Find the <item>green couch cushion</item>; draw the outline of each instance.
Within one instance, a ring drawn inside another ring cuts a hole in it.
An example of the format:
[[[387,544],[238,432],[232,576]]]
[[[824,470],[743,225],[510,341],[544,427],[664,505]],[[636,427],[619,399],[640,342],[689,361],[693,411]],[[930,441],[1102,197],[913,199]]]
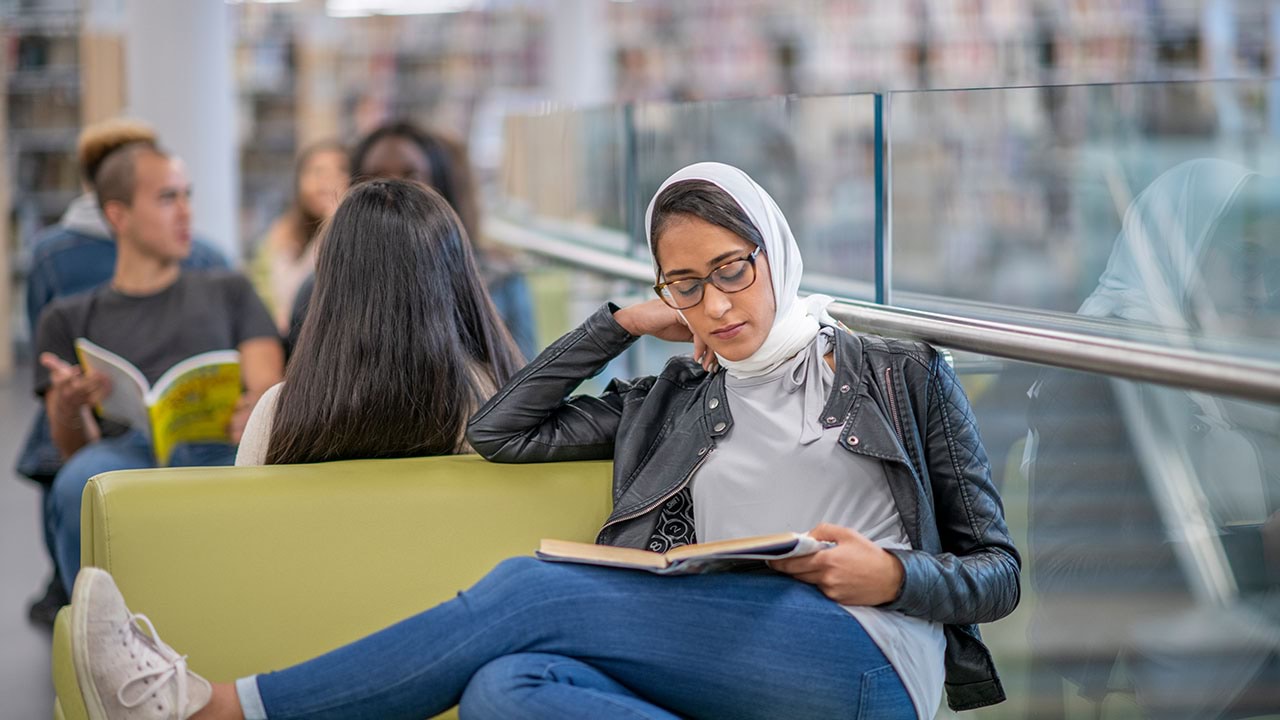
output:
[[[542,536],[591,541],[611,506],[610,462],[499,465],[471,456],[243,468],[188,468],[116,472],[97,477],[84,490],[82,562],[111,571],[133,611],[149,615],[167,643],[189,656],[191,668],[216,682],[287,667],[356,639],[452,597],[506,557],[531,554]],[[65,698],[63,682],[57,687],[67,718],[78,717],[79,698]],[[65,643],[55,643],[55,677],[69,661]]]

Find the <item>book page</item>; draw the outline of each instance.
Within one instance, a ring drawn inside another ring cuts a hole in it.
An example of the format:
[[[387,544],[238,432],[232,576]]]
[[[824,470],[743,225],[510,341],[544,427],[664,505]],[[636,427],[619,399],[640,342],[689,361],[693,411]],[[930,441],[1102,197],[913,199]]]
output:
[[[765,536],[740,540],[732,540],[705,544],[706,548],[716,546],[716,550],[709,552],[687,553],[679,557],[671,556],[684,547],[666,553],[671,560],[670,566],[655,572],[677,575],[727,571],[761,565],[766,561],[777,560],[808,555],[835,546],[832,542],[816,540],[806,533],[792,533],[779,536]],[[786,542],[767,542],[772,537],[786,537]],[[751,546],[743,547],[750,542]]]
[[[131,426],[150,437],[150,423],[146,400],[148,384],[140,371],[127,360],[83,338],[74,341],[80,365],[86,374],[95,373],[105,376],[111,385],[110,393],[95,409],[100,417]]]
[[[153,434],[153,445],[158,464],[166,466],[174,447],[180,444],[198,442],[230,442],[229,425],[237,403],[243,391],[238,354],[233,351],[220,351],[190,358],[167,371],[152,391],[153,401],[150,410],[150,422]]]
[[[762,554],[771,557],[777,557],[795,548],[801,536],[796,533],[779,533],[777,534],[740,538],[681,546],[667,552],[666,557],[671,561],[695,557],[720,556],[730,554],[739,555],[743,553]]]
[[[239,353],[235,350],[218,350],[198,354],[180,361],[164,372],[149,391],[146,399],[148,405],[154,405],[160,396],[164,394],[171,385],[192,370],[211,365],[220,365],[239,364]]]
[[[650,551],[560,540],[543,539],[536,554],[541,559],[552,561],[570,562],[642,569],[659,569],[667,566],[667,560],[663,555]]]

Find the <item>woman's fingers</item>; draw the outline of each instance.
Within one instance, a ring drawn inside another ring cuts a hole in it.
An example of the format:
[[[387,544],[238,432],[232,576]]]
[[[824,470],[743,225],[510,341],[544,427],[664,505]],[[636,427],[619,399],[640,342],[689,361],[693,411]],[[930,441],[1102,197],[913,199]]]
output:
[[[706,371],[711,372],[715,371],[718,367],[718,363],[716,355],[700,337],[693,335],[694,353],[694,358]]]
[[[815,540],[834,542],[838,544],[852,542],[856,542],[864,537],[852,529],[841,526],[828,523],[823,523],[810,530],[808,534]]]

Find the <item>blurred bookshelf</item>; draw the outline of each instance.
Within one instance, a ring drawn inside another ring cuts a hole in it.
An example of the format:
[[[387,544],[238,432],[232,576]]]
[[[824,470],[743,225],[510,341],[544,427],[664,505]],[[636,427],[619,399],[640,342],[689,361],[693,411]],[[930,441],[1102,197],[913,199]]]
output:
[[[4,191],[0,193],[0,209],[4,223],[0,286],[0,329],[15,339],[18,350],[26,347],[28,334],[23,310],[22,289],[30,251],[29,242],[39,229],[58,220],[68,203],[79,193],[80,183],[73,150],[81,122],[79,3],[74,0],[12,0],[0,3],[0,46],[3,50],[4,86],[3,113],[4,147]],[[0,379],[12,370],[14,344],[6,344],[0,351]]]
[[[7,101],[6,167],[11,183],[9,222],[11,242],[20,243],[40,228],[57,220],[79,190],[79,180],[74,160],[74,146],[81,122],[79,23],[78,3],[65,1],[32,2],[28,0],[0,5],[0,37],[7,59],[5,90]],[[10,254],[20,251],[20,246],[10,247]]]
[[[349,143],[386,120],[405,118],[469,141],[492,97],[526,97],[544,92],[543,54],[546,50],[544,13],[518,4],[500,10],[423,15],[338,18],[325,16],[322,2],[273,4],[247,3],[236,5],[236,72],[239,83],[243,197],[242,233],[249,253],[277,214],[286,206],[292,189],[293,159],[302,146],[332,136]]]

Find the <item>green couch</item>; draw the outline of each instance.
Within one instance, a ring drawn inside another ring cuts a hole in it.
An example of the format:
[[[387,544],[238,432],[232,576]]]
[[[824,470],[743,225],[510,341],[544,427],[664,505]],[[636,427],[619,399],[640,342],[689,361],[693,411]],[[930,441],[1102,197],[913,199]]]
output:
[[[498,465],[470,456],[245,468],[190,468],[114,472],[97,477],[86,487],[82,518],[82,563],[110,570],[133,611],[149,615],[166,642],[190,657],[190,668],[215,682],[282,668],[330,650],[449,598],[474,582],[505,557],[532,553],[542,536],[591,541],[610,508],[610,462]],[[87,718],[70,659],[67,609],[58,616],[54,635],[53,668],[56,693],[55,718]]]

